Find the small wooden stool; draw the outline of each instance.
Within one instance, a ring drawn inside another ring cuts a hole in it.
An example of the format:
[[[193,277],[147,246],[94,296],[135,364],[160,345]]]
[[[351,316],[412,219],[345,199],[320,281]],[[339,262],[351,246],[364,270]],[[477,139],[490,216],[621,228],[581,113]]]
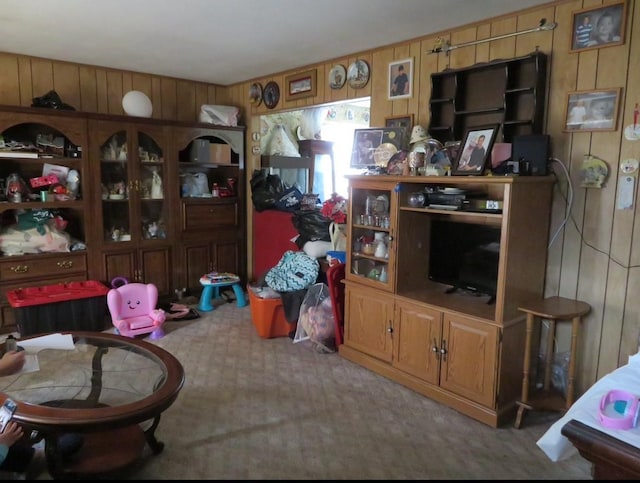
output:
[[[522,305],[519,310],[526,313],[526,336],[524,360],[522,390],[522,399],[516,402],[519,406],[515,423],[515,428],[520,428],[523,416],[525,410],[541,410],[564,411],[574,403],[575,391],[574,387],[575,381],[576,357],[578,333],[582,317],[591,311],[591,306],[584,302],[555,296],[549,298],[533,300]],[[572,320],[571,339],[571,345],[569,358],[567,396],[565,397],[551,390],[551,380],[553,357],[553,345],[557,320]],[[529,381],[534,323],[536,316],[542,318],[549,319],[550,325],[547,336],[546,363],[543,389],[530,397],[529,392]]]
[[[205,274],[200,279],[200,283],[203,287],[203,289],[198,307],[199,310],[207,312],[212,311],[216,308],[212,305],[212,299],[220,298],[220,288],[223,287],[231,286],[235,294],[237,307],[243,307],[247,305],[247,301],[238,276],[231,280],[213,281]]]

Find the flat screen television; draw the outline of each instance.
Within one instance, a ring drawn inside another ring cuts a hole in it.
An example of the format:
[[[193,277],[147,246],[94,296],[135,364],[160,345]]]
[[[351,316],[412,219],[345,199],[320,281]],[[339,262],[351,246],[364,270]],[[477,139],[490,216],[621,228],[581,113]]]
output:
[[[429,267],[428,276],[430,280],[448,285],[453,289],[461,289],[491,296],[491,302],[496,294],[498,273],[500,242],[500,228],[486,225],[438,220],[432,220],[430,240]]]

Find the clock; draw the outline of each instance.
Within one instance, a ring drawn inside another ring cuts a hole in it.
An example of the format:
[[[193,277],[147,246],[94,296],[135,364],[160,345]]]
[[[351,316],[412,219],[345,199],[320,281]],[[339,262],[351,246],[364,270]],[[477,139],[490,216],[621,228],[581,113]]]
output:
[[[280,92],[278,84],[274,81],[269,81],[264,88],[263,94],[263,98],[265,105],[268,109],[272,109],[278,104],[280,96]]]

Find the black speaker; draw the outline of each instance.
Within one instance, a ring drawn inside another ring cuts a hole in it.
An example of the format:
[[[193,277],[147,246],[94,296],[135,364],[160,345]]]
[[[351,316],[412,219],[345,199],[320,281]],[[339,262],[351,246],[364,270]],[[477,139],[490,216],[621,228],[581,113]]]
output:
[[[512,160],[515,162],[520,162],[520,166],[524,166],[528,168],[525,173],[519,174],[528,174],[538,176],[546,176],[548,173],[548,165],[550,145],[550,135],[519,135],[512,138]]]

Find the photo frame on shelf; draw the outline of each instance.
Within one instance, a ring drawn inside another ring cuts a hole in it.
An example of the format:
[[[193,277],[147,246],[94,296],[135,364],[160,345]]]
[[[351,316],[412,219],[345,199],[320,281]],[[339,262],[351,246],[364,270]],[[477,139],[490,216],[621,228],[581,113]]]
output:
[[[617,128],[617,121],[621,88],[609,88],[605,89],[574,91],[567,94],[566,110],[564,132],[610,131],[615,131]]]
[[[413,125],[413,114],[406,114],[408,115],[387,117],[385,119],[385,127],[390,128],[404,128],[408,132],[410,131]]]
[[[413,78],[413,58],[409,58],[389,63],[388,92],[388,98],[393,100],[413,97],[412,96]]]
[[[402,128],[404,133],[404,145],[408,146],[409,142],[409,138],[410,134],[413,124],[414,114],[406,114],[408,115],[389,117],[385,118],[385,128]]]
[[[350,165],[351,168],[361,168],[386,167],[391,157],[396,153],[405,148],[404,128],[366,128],[354,130],[354,140]]]
[[[626,27],[626,0],[621,2],[582,9],[573,12],[572,31],[570,52],[579,52],[585,50],[620,45],[624,43]]]
[[[465,134],[461,148],[458,153],[454,168],[451,173],[454,175],[483,175],[490,154],[501,124],[497,124],[468,128]]]
[[[316,69],[311,69],[306,71],[290,75],[285,77],[285,101],[292,101],[308,97],[314,97],[317,93],[317,73]]]

